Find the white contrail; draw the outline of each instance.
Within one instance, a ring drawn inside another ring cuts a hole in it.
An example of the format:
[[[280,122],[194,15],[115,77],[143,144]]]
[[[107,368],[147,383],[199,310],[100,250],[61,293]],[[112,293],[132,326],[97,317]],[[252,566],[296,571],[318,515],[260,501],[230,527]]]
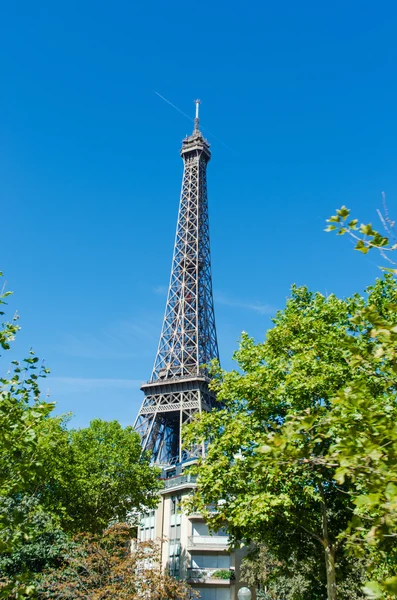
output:
[[[192,122],[194,122],[194,119],[192,118],[175,105],[170,101],[155,90],[152,91],[168,104]],[[212,133],[207,129],[203,129],[204,133],[206,130],[208,134],[218,141],[226,148],[232,151],[232,148],[231,148],[224,142],[222,140]]]
[[[171,106],[188,119],[192,122],[195,120],[185,113],[175,105],[166,98],[156,91],[154,89],[153,92]]]

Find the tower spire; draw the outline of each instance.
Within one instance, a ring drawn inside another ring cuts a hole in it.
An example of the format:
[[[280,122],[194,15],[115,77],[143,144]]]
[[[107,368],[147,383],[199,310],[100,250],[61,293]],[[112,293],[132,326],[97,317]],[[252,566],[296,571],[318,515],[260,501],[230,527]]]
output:
[[[194,133],[198,133],[199,131],[199,107],[201,103],[201,100],[197,99],[193,102],[195,102],[196,110],[195,110],[194,129]]]
[[[193,134],[183,140],[181,154],[184,164],[184,169],[171,275],[164,320],[157,353],[150,381],[141,387],[146,395],[134,426],[141,435],[143,449],[152,451],[153,461],[163,465],[182,461],[184,457],[181,436],[182,426],[191,420],[196,413],[211,410],[215,405],[215,396],[208,386],[210,379],[208,364],[214,359],[219,359],[213,301],[210,250],[206,171],[211,155],[208,143],[199,132],[199,100],[195,100],[196,114]],[[198,447],[193,456],[197,457],[203,455],[204,447]]]

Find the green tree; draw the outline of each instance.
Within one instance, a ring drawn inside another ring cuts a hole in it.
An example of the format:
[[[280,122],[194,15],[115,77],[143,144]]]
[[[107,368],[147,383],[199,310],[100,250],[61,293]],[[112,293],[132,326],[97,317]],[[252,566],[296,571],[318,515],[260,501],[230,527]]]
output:
[[[278,560],[284,560],[292,553],[304,553],[319,565],[325,562],[323,577],[328,599],[334,600],[341,587],[337,582],[347,580],[349,567],[342,557],[346,544],[346,535],[353,512],[357,483],[347,477],[336,479],[334,462],[329,459],[331,448],[338,440],[332,426],[319,431],[316,422],[326,423],[334,408],[334,399],[347,383],[360,385],[363,381],[372,400],[378,399],[395,388],[396,378],[390,379],[389,360],[385,357],[383,370],[373,363],[370,372],[350,358],[354,355],[366,355],[370,361],[376,342],[370,334],[371,326],[368,320],[352,321],[351,317],[375,304],[387,320],[389,313],[386,306],[397,301],[397,285],[391,277],[378,281],[365,299],[357,295],[343,300],[311,293],[305,288],[294,288],[285,310],[278,313],[264,343],[256,344],[244,333],[238,350],[234,356],[239,369],[231,372],[217,371],[215,383],[219,399],[224,402],[224,408],[201,416],[186,432],[186,444],[201,440],[210,440],[205,462],[198,466],[198,489],[193,501],[203,511],[213,529],[227,525],[233,541],[252,540],[265,545]],[[306,597],[315,599],[319,590],[313,590]]]
[[[114,600],[173,600],[189,600],[196,597],[196,593],[184,582],[180,582],[162,572],[159,567],[160,563],[159,545],[154,542],[138,543],[131,545],[131,531],[128,525],[120,524],[110,528],[100,535],[86,535],[77,537],[73,551],[68,555],[61,568],[48,570],[42,578],[39,589],[39,597],[57,600],[70,599],[99,600],[103,599]]]
[[[7,373],[0,380],[0,597],[24,598],[35,593],[34,585],[39,572],[60,559],[61,547],[68,535],[82,531],[101,532],[113,521],[133,520],[137,512],[155,506],[159,487],[158,471],[150,466],[148,456],[142,455],[139,437],[131,427],[122,428],[118,423],[95,420],[86,428],[78,430],[67,430],[67,418],[50,416],[55,404],[41,400],[39,378],[46,377],[49,371],[30,350],[28,358],[21,362],[13,360]],[[9,351],[19,328],[16,315],[13,320],[4,322],[0,328],[0,348],[5,352]],[[10,293],[4,291],[0,296],[0,309],[5,306]]]
[[[257,587],[257,600],[293,600],[322,599],[324,595],[320,573],[321,567],[316,559],[314,548],[309,552],[290,551],[289,555],[282,560],[277,559],[264,545],[253,545],[244,559],[241,568],[241,578],[250,585]],[[339,567],[339,571],[343,573],[343,580],[338,582],[338,591],[341,598],[347,598],[351,600],[360,600],[364,598],[362,590],[365,574],[365,565],[361,562],[348,560],[341,558]]]
[[[354,517],[351,522],[349,540],[352,552],[360,554],[363,545],[372,548],[372,573],[374,580],[367,585],[367,594],[374,598],[382,597],[385,592],[397,597],[397,568],[395,542],[397,535],[397,451],[396,396],[394,384],[397,374],[397,304],[394,299],[385,304],[382,311],[378,300],[355,315],[354,323],[368,323],[369,336],[374,340],[368,352],[356,351],[351,353],[349,360],[373,376],[381,374],[389,379],[390,387],[374,399],[368,388],[368,382],[364,379],[358,382],[349,381],[334,399],[335,409],[327,426],[321,420],[316,423],[316,431],[324,431],[328,425],[338,432],[329,454],[329,461],[336,465],[336,481],[350,480],[354,482],[357,490]],[[327,231],[335,231],[340,235],[349,234],[356,242],[355,249],[365,254],[377,249],[389,267],[384,269],[395,276],[397,272],[393,254],[397,249],[394,221],[390,217],[384,201],[383,212],[377,211],[385,233],[381,233],[368,224],[359,225],[358,219],[351,219],[350,210],[345,207],[340,208],[328,221]]]
[[[16,518],[15,511],[6,509],[8,503],[13,498],[20,497],[36,486],[45,473],[45,467],[40,458],[38,449],[39,441],[39,430],[53,409],[54,404],[42,400],[38,383],[39,379],[47,375],[48,371],[31,350],[28,357],[21,362],[12,359],[11,366],[0,379],[0,551],[3,558],[9,556],[15,549],[21,539],[29,536],[30,526],[22,519]],[[9,351],[19,329],[17,322],[18,318],[16,314],[12,320],[3,322],[0,328],[0,348],[5,352]],[[27,574],[16,577],[12,585],[21,597],[31,594],[33,590]],[[4,309],[11,293],[3,291],[0,295],[0,308]],[[9,582],[0,584],[0,597],[9,597]],[[0,309],[0,316],[4,317],[5,311]],[[4,572],[0,572],[1,578]]]
[[[318,570],[316,561],[305,556],[298,559],[295,554],[291,553],[287,560],[278,560],[265,545],[253,545],[244,559],[241,568],[241,578],[251,586],[256,586],[258,600],[279,600],[280,596],[284,600],[303,600],[314,595],[310,590],[318,589],[317,597],[321,598],[322,583],[316,577]]]
[[[67,430],[63,419],[52,419],[43,424],[46,435],[41,438],[40,453],[47,466],[46,476],[36,490],[42,504],[47,510],[60,516],[63,529],[71,533],[85,532],[100,533],[112,522],[124,522],[136,518],[137,513],[155,507],[158,501],[157,493],[161,485],[158,479],[158,470],[149,464],[149,457],[142,454],[139,436],[131,426],[123,427],[116,421],[107,422],[97,419],[92,421],[87,428]]]
[[[21,363],[13,359],[7,374],[0,378],[0,496],[12,493],[22,492],[34,483],[43,471],[43,466],[38,458],[37,449],[37,430],[54,408],[54,403],[45,402],[41,399],[38,383],[39,378],[47,376],[48,371],[31,350],[28,357]],[[12,321],[3,322],[0,328],[0,347],[5,351],[9,350],[19,328],[17,324],[18,318],[16,314]],[[3,291],[0,295],[0,309],[6,305],[6,299],[12,293]],[[0,316],[5,315],[4,310],[0,310]]]
[[[385,233],[382,233],[372,227],[372,223],[360,223],[357,218],[351,220],[350,211],[345,205],[336,210],[336,214],[330,217],[327,221],[329,224],[325,230],[328,232],[336,231],[337,235],[349,235],[355,242],[355,250],[365,254],[374,249],[378,250],[385,261],[393,265],[397,264],[392,258],[392,253],[397,250],[397,239],[395,231],[396,224],[390,217],[383,193],[383,214],[379,209],[377,212]],[[397,273],[396,268],[388,269],[395,274]]]
[[[6,539],[10,541],[0,554],[0,597],[16,598],[34,594],[34,584],[37,580],[37,575],[46,569],[60,567],[66,554],[70,553],[72,544],[68,536],[54,519],[42,509],[37,498],[19,495],[14,497],[0,497],[0,513],[2,517],[3,527],[0,531],[2,540]]]

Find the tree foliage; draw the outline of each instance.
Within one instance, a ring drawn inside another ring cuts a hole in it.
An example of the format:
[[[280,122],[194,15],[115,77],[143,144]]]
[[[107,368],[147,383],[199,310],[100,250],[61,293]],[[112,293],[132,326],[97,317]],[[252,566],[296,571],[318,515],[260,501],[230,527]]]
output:
[[[343,553],[356,545],[358,526],[360,540],[366,536],[365,527],[373,528],[375,515],[362,514],[363,504],[357,499],[374,491],[366,487],[365,477],[356,478],[350,473],[343,472],[343,465],[338,458],[342,443],[351,444],[351,457],[372,467],[379,459],[372,446],[386,423],[376,419],[383,414],[387,415],[389,432],[397,408],[389,399],[395,394],[396,378],[393,369],[393,358],[388,355],[378,358],[378,336],[374,336],[370,315],[374,309],[390,327],[394,327],[394,315],[390,307],[397,302],[397,287],[393,278],[387,276],[370,288],[366,299],[357,295],[343,300],[311,293],[305,288],[294,288],[285,310],[278,313],[264,343],[257,344],[245,334],[234,357],[240,369],[228,372],[217,369],[215,384],[219,399],[224,402],[224,409],[202,415],[186,432],[187,444],[199,439],[210,441],[205,462],[198,467],[198,489],[194,501],[205,514],[214,529],[226,525],[234,541],[253,540],[264,544],[277,559],[284,561],[292,552],[313,558],[319,571],[325,559],[326,570],[322,569],[322,584],[330,600],[336,598],[341,585],[356,568],[353,559],[346,561]],[[366,406],[355,405],[350,390],[364,387],[366,391]],[[381,423],[373,436],[366,437],[366,419]],[[368,555],[362,544],[358,544],[360,562]],[[384,486],[383,497],[386,502],[391,487]],[[313,589],[305,597],[317,598]],[[371,407],[371,416],[362,414]],[[356,359],[366,356],[366,364]]]
[[[162,572],[160,565],[160,556],[159,545],[155,542],[136,543],[131,547],[131,531],[128,525],[120,524],[112,527],[99,536],[86,535],[78,537],[73,552],[68,555],[62,567],[57,569],[51,569],[44,574],[39,587],[40,598],[50,598],[56,600],[70,599],[99,600],[103,599],[126,600],[187,600],[197,596],[185,582],[180,582]]]
[[[317,598],[321,598],[322,583],[316,577],[318,564],[310,557],[302,557],[298,559],[293,551],[286,560],[277,559],[265,545],[253,545],[250,549],[241,566],[241,578],[251,586],[257,586],[257,596],[262,600],[277,600],[281,597],[286,600],[303,600],[310,597],[310,590],[318,590]]]
[[[15,598],[28,596],[34,594],[35,588],[34,584],[37,574],[49,568],[59,567],[66,553],[70,552],[72,544],[67,535],[53,517],[46,513],[40,505],[38,499],[30,496],[12,497],[2,496],[0,500],[0,514],[3,518],[3,527],[1,531],[1,537],[8,540],[8,544],[0,554],[0,597]]]
[[[54,403],[43,400],[40,394],[39,381],[50,373],[31,350],[27,358],[21,362],[12,359],[9,370],[0,380],[0,597],[24,598],[35,594],[35,582],[41,570],[59,565],[71,534],[79,532],[100,533],[112,522],[133,520],[137,512],[156,506],[159,485],[157,469],[151,468],[148,455],[142,455],[139,437],[132,427],[121,428],[120,423],[95,420],[86,428],[71,431],[67,427],[67,418],[52,416]],[[11,321],[5,321],[0,328],[0,348],[7,353],[19,329],[16,314]],[[3,291],[0,295],[0,308],[4,308],[10,293]]]
[[[301,552],[298,556],[297,551],[292,551],[282,560],[276,558],[266,546],[254,544],[250,548],[241,566],[241,578],[252,587],[256,586],[258,600],[304,600],[316,598],[322,600],[324,596],[321,575],[319,578],[319,565],[314,553]],[[363,600],[363,595],[360,584],[363,584],[364,563],[355,560],[348,563],[348,568],[344,565],[344,575],[343,580],[338,582],[338,590],[341,598],[347,598],[351,600]]]
[[[45,467],[40,458],[38,450],[38,431],[53,409],[54,404],[41,399],[38,380],[48,374],[48,370],[30,349],[28,357],[21,362],[13,359],[6,374],[0,378],[0,551],[3,559],[10,556],[21,539],[29,537],[30,524],[16,517],[15,511],[7,509],[7,503],[14,498],[20,497],[36,486],[45,473]],[[10,586],[16,589],[19,597],[32,594],[33,589],[25,567],[24,572],[15,577],[13,582],[4,583],[4,568],[0,572],[0,597],[9,597]],[[18,317],[16,313],[12,320],[3,322],[0,328],[0,346],[3,351],[9,351],[19,327],[17,323]],[[3,289],[0,298],[0,316],[4,317],[4,308],[11,293]]]
[[[48,371],[30,349],[29,356],[21,362],[13,360],[7,374],[0,378],[0,495],[22,492],[32,486],[43,473],[43,466],[38,457],[37,447],[38,441],[37,430],[53,409],[54,404],[41,400],[38,379],[48,375]],[[0,347],[5,351],[9,350],[19,328],[17,324],[18,318],[16,314],[12,321],[3,322],[0,328]],[[6,305],[6,300],[12,293],[3,291],[0,295],[0,309]],[[4,316],[4,310],[0,310],[0,316]]]
[[[40,452],[47,464],[47,473],[37,491],[45,508],[59,515],[63,528],[72,533],[84,532],[98,533],[102,531],[112,522],[122,522],[136,518],[136,513],[155,507],[158,501],[157,492],[160,486],[157,469],[150,466],[148,456],[142,455],[139,435],[129,426],[124,428],[116,421],[109,422],[95,419],[85,428],[68,430],[61,419],[51,419],[45,423]]]
[[[327,221],[329,224],[325,230],[328,232],[336,231],[337,235],[348,235],[355,241],[355,249],[361,253],[366,254],[373,249],[377,249],[385,260],[394,266],[388,270],[395,275],[397,271],[395,267],[397,264],[393,259],[391,254],[397,250],[396,223],[390,217],[384,193],[382,194],[383,202],[383,211],[377,210],[378,216],[381,222],[384,232],[381,232],[373,228],[372,223],[360,223],[357,218],[351,220],[350,211],[345,205],[336,210],[336,214],[330,217]]]
[[[381,556],[389,567],[380,566],[373,569],[373,575],[377,578],[368,584],[367,590],[369,597],[378,598],[386,592],[397,598],[396,554],[397,522],[397,442],[395,381],[397,374],[397,304],[393,298],[381,311],[378,303],[374,303],[356,314],[355,323],[367,322],[369,334],[374,342],[369,352],[353,352],[350,360],[376,377],[381,373],[389,379],[390,387],[373,402],[368,390],[367,382],[351,382],[342,389],[335,400],[338,410],[333,413],[333,424],[341,432],[331,450],[331,458],[337,466],[336,473],[337,480],[351,479],[359,492],[355,500],[355,516],[351,523],[351,544],[355,553],[359,552],[363,543],[371,547],[375,556]],[[358,219],[350,220],[350,210],[345,207],[337,210],[335,215],[328,219],[327,231],[336,231],[339,235],[348,234],[356,240],[355,249],[365,254],[376,248],[391,267],[382,269],[395,276],[397,272],[393,254],[397,249],[395,223],[391,218],[383,194],[383,212],[377,211],[385,233],[381,233],[368,224],[358,225]],[[358,433],[354,422],[360,419],[360,427]]]

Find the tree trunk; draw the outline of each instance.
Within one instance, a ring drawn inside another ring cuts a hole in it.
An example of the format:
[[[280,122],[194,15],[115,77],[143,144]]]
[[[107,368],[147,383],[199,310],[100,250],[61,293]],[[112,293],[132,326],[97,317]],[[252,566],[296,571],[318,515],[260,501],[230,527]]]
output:
[[[325,496],[323,488],[320,482],[319,487],[320,493],[322,497],[321,509],[322,517],[322,543],[324,548],[327,580],[327,600],[337,600],[336,576],[335,565],[335,555],[336,549],[329,539],[327,508],[325,501]]]
[[[327,596],[328,600],[337,600],[336,578],[335,563],[335,551],[333,547],[329,544],[324,548],[325,554],[326,571],[327,579]]]

